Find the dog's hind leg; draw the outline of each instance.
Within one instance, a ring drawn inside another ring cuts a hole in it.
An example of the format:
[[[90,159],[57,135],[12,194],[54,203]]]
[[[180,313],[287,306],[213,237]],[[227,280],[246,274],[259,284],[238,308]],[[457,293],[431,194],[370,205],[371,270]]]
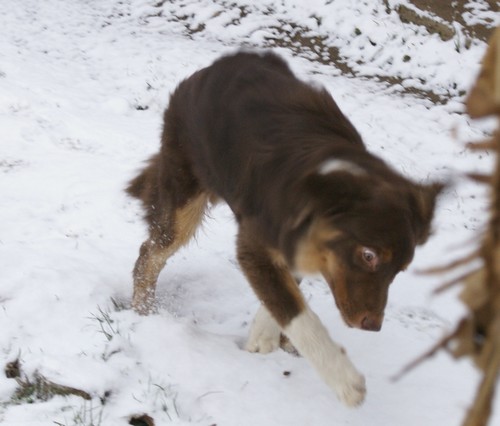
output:
[[[208,195],[203,192],[199,192],[187,200],[182,206],[171,206],[170,210],[157,215],[150,225],[150,236],[142,245],[133,271],[134,283],[132,306],[135,311],[141,314],[149,314],[153,309],[157,279],[167,260],[171,256],[191,239],[202,220],[208,201]]]
[[[308,306],[295,280],[283,260],[255,238],[255,233],[245,227],[245,223],[241,223],[238,238],[238,260],[246,276],[260,300],[300,354],[310,362],[322,378],[335,392],[340,400],[348,406],[358,405],[363,401],[366,391],[364,378],[356,369],[347,356],[344,349],[332,340],[327,330],[318,317]],[[276,330],[272,330],[274,342]]]

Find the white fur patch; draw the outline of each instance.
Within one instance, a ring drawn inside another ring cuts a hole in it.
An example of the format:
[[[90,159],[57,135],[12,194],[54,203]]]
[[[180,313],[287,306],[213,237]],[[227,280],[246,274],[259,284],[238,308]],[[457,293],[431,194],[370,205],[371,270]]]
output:
[[[253,321],[245,349],[250,352],[268,353],[277,350],[280,344],[281,327],[262,304]]]
[[[366,392],[365,379],[356,369],[341,347],[331,340],[328,332],[315,313],[307,309],[293,319],[284,331],[300,354],[307,359],[315,368],[324,381],[334,390],[340,400],[348,406],[357,406],[363,402]]]
[[[322,175],[326,175],[335,172],[346,172],[358,176],[366,175],[366,171],[358,165],[350,161],[341,159],[332,159],[324,161],[318,168],[318,173]]]

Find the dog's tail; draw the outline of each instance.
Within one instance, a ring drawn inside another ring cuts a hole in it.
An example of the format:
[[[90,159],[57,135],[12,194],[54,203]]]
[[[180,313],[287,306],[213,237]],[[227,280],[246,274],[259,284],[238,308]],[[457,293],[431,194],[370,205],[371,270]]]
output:
[[[128,185],[125,190],[130,196],[141,199],[141,195],[144,192],[145,184],[147,180],[147,171],[143,170],[140,174],[130,181]]]
[[[140,199],[146,206],[153,201],[154,195],[157,185],[157,171],[158,155],[154,155],[149,161],[148,164],[136,177],[131,180],[125,190],[130,196]]]

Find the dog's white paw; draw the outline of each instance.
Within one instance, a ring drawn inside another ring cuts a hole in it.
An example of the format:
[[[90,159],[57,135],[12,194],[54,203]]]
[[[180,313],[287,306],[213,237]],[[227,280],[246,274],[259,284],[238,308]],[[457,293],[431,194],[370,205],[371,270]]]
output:
[[[280,339],[281,329],[275,320],[272,318],[267,309],[261,306],[252,324],[248,340],[245,349],[250,352],[269,353],[277,350],[280,346]]]
[[[357,371],[345,354],[340,355],[345,359],[339,365],[337,377],[332,377],[328,382],[333,387],[338,398],[342,402],[347,406],[354,407],[360,405],[364,401],[366,393],[366,385],[364,376]]]
[[[245,349],[250,352],[266,354],[274,351],[278,349],[280,340],[279,336],[270,335],[266,333],[263,333],[257,336],[251,336],[248,340]]]

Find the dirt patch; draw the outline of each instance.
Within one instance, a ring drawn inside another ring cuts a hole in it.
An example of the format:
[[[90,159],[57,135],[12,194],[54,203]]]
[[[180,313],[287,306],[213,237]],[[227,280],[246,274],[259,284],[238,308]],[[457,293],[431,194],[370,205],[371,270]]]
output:
[[[493,32],[494,28],[491,27],[491,22],[489,26],[480,23],[471,25],[466,22],[465,16],[472,11],[472,2],[469,0],[441,1],[437,0],[411,0],[411,3],[421,10],[433,14],[447,22],[449,26],[453,28],[453,22],[459,23],[462,26],[469,37],[479,39],[485,41],[489,40]],[[498,11],[498,0],[483,0],[483,3],[487,4],[489,10],[494,11]]]
[[[456,0],[452,2],[442,2],[434,0],[411,0],[412,8],[401,4],[392,9],[386,0],[386,13],[396,10],[402,22],[425,27],[430,34],[436,34],[444,41],[456,39],[456,50],[469,49],[473,39],[485,41],[489,39],[494,30],[491,22],[477,23],[470,25],[465,18],[473,13],[473,5],[470,0]],[[345,74],[357,76],[356,72],[346,63],[348,58],[342,57],[338,49],[327,44],[326,37],[308,36],[309,29],[296,24],[284,23],[282,27],[276,29],[278,36],[268,39],[269,45],[274,46],[286,47],[299,54],[305,55],[318,62],[326,64],[333,64]],[[435,103],[445,104],[452,97],[413,87],[402,87],[403,79],[397,76],[375,75],[365,78],[369,78],[384,82],[392,86],[397,86],[401,93],[408,94],[428,99]],[[484,0],[484,4],[492,11],[498,9],[497,0]],[[458,24],[466,38],[459,35],[454,27]],[[283,28],[293,29],[287,31]]]
[[[443,41],[447,41],[451,39],[455,36],[456,32],[453,27],[449,25],[431,18],[427,16],[423,16],[416,11],[404,5],[398,5],[397,11],[399,15],[402,22],[407,23],[413,23],[417,25],[425,26],[430,34],[438,34]]]

